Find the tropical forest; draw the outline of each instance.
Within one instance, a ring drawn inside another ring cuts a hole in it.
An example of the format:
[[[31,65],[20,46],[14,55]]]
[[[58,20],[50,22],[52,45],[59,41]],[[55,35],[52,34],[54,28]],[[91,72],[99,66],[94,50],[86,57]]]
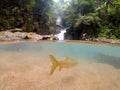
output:
[[[48,35],[53,36],[56,34],[60,33],[61,30],[64,29],[67,31],[64,33],[64,39],[71,40],[90,40],[103,38],[106,39],[120,39],[120,0],[0,0],[0,28],[1,34],[6,31],[17,32],[31,32],[35,33],[39,35]],[[28,38],[30,37],[26,37],[24,38]],[[44,38],[45,39],[48,37]]]
[[[120,90],[120,0],[0,0],[0,90]]]

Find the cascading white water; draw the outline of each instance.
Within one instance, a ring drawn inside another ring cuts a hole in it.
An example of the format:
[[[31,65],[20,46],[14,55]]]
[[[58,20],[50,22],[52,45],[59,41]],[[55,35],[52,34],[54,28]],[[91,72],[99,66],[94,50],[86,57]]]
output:
[[[64,34],[66,33],[66,29],[62,29],[62,21],[61,16],[58,16],[57,20],[56,21],[56,25],[60,26],[61,27],[55,30],[61,32],[57,34],[55,34],[55,38],[56,37],[60,40],[64,40]]]
[[[63,31],[62,29],[60,33],[55,35],[55,37],[56,37],[60,40],[64,40],[64,34],[66,33],[66,29],[63,29]]]

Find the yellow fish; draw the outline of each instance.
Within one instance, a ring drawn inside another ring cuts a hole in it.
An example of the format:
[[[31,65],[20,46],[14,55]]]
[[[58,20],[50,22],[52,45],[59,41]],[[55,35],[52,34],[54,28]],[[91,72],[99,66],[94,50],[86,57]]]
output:
[[[59,70],[59,71],[63,68],[68,68],[76,65],[77,63],[77,62],[73,60],[68,57],[63,61],[57,61],[53,55],[51,55],[49,56],[52,63],[53,64],[51,68],[50,75],[52,75],[54,71],[58,66]]]

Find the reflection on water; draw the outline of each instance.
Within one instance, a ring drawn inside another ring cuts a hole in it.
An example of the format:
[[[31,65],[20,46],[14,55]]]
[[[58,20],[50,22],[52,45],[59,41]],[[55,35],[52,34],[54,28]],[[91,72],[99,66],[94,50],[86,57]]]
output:
[[[0,90],[120,90],[120,48],[108,46],[98,46],[94,45],[78,44],[74,44],[62,42],[40,42],[32,43],[28,42],[26,43],[6,44],[0,44]],[[75,67],[68,69],[63,69],[63,70],[59,72],[58,68],[51,77],[49,74],[50,70],[50,68],[52,64],[49,59],[49,54],[53,54],[57,59],[62,60],[67,56],[68,56],[76,60],[78,60],[79,64]]]

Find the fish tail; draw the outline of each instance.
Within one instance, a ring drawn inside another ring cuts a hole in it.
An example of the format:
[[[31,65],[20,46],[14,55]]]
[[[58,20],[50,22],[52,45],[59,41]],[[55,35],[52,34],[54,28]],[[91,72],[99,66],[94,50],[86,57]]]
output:
[[[52,63],[53,64],[51,68],[50,74],[51,76],[58,65],[58,62],[53,55],[51,55],[49,56]]]

